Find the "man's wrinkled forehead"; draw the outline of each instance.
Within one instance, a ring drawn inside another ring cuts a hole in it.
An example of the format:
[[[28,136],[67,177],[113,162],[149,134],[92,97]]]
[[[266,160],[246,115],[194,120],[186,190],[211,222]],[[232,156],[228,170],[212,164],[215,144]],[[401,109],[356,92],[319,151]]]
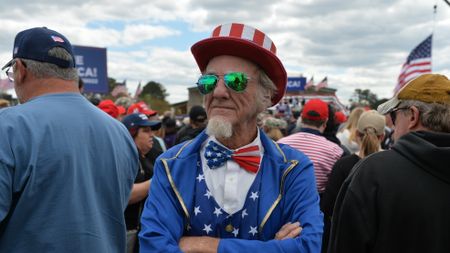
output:
[[[218,56],[213,58],[208,64],[203,74],[224,74],[232,72],[243,72],[250,75],[256,72],[260,69],[256,64],[240,57],[224,55],[225,56]]]

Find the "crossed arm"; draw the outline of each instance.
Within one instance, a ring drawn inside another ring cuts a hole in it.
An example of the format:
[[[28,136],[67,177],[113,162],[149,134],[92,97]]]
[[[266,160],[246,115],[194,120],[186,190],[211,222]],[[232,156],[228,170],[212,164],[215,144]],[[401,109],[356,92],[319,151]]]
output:
[[[163,168],[160,164],[156,164],[150,190],[151,197],[147,198],[141,220],[142,229],[139,235],[140,245],[140,252],[250,252],[254,251],[263,252],[319,252],[321,245],[323,218],[318,205],[318,197],[314,179],[313,168],[306,162],[306,166],[302,169],[292,171],[285,185],[285,192],[290,193],[283,196],[285,205],[283,209],[279,210],[284,220],[301,221],[303,225],[297,223],[287,224],[280,228],[272,240],[247,240],[231,238],[223,239],[201,236],[185,237],[184,233],[186,220],[183,209],[174,193]],[[194,191],[191,184],[179,185],[178,192],[183,193]],[[184,200],[188,203],[192,200],[188,198]]]
[[[182,251],[186,253],[216,253],[217,251],[220,239],[218,238],[202,236],[194,236],[190,237],[186,236],[181,238],[179,242],[179,246]],[[279,240],[298,237],[302,229],[299,222],[291,223],[289,222],[284,225],[276,234],[274,239]]]

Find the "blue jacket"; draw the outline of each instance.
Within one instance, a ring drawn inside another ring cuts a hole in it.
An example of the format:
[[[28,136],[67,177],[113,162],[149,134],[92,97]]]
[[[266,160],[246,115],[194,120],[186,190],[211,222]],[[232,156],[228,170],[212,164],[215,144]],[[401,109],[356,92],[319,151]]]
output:
[[[261,131],[261,141],[265,151],[260,168],[266,172],[261,182],[259,209],[262,214],[259,223],[259,234],[263,240],[221,239],[219,243],[218,252],[320,252],[323,224],[323,216],[319,208],[319,198],[316,188],[313,165],[307,156],[291,147],[273,142]],[[151,183],[150,192],[145,205],[141,220],[142,228],[139,236],[141,253],[152,252],[181,252],[178,243],[184,232],[193,209],[195,187],[196,165],[201,146],[208,136],[203,132],[192,140],[176,146],[164,153],[157,161],[154,168],[154,176]],[[299,237],[293,239],[275,240],[275,235],[285,223],[299,221],[303,229]]]

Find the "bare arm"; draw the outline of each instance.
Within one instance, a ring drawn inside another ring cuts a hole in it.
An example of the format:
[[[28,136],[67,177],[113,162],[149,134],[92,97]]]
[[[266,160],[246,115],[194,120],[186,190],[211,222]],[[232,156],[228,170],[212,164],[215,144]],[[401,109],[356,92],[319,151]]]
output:
[[[294,238],[300,235],[301,231],[302,231],[302,227],[301,227],[299,222],[292,223],[288,222],[276,233],[275,238],[277,240],[282,240],[290,238]]]
[[[128,203],[129,204],[133,204],[138,202],[142,200],[146,197],[147,197],[151,181],[151,179],[141,183],[137,183],[133,184],[133,185]]]
[[[179,246],[182,251],[186,253],[216,253],[218,249],[218,245],[220,239],[211,237],[203,236],[196,236],[188,237],[190,236],[186,236],[181,238],[179,242]]]

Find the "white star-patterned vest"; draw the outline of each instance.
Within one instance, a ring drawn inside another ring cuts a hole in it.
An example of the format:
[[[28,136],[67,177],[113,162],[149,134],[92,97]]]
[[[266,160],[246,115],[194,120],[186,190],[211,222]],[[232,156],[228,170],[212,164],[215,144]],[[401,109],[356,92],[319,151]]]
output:
[[[197,175],[195,188],[194,207],[190,214],[190,223],[185,231],[185,235],[190,236],[208,236],[220,238],[236,238],[252,240],[253,239],[259,239],[258,230],[258,211],[259,201],[260,181],[261,173],[258,173],[247,195],[245,203],[241,210],[231,215],[221,209],[210,192],[206,184],[201,166],[201,162],[197,162]]]

